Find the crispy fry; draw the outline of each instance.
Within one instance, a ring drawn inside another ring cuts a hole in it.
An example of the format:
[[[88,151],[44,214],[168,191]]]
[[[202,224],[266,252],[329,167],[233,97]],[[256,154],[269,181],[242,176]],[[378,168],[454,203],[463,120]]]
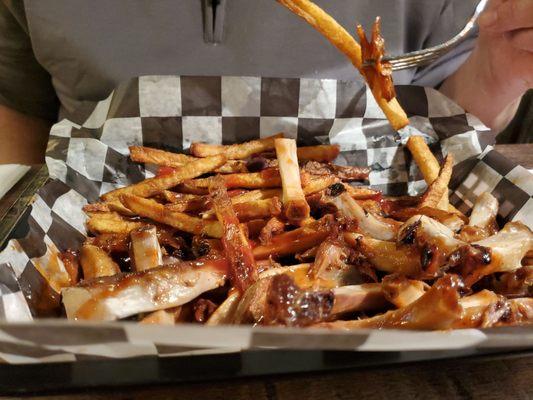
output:
[[[411,136],[407,142],[407,148],[409,149],[427,184],[430,185],[436,180],[439,175],[440,169],[439,163],[424,140],[422,136]],[[463,215],[456,208],[449,204],[448,193],[447,190],[441,200],[439,201],[438,208],[461,215]]]
[[[267,199],[251,201],[243,203],[239,203],[233,204],[234,210],[240,222],[256,219],[262,219],[280,215],[281,211],[281,201],[276,197]]]
[[[163,205],[151,199],[145,199],[141,197],[128,194],[123,194],[120,198],[124,205],[139,215],[149,218],[157,222],[171,226],[182,231],[198,235],[206,235],[212,237],[218,238],[222,237],[222,226],[216,221],[209,221],[187,215],[183,213],[170,210]]]
[[[283,133],[279,133],[269,137],[251,141],[240,144],[226,145],[215,145],[195,142],[191,144],[190,153],[197,157],[207,157],[222,154],[229,160],[245,159],[255,154],[274,149],[274,139],[283,137]]]
[[[257,272],[254,257],[248,240],[240,224],[234,211],[223,180],[219,177],[213,181],[213,185],[210,189],[211,196],[218,220],[223,228],[222,242],[225,254],[230,264],[231,273],[230,278],[235,287],[242,293],[257,279]]]
[[[317,145],[315,146],[305,146],[297,148],[297,156],[299,161],[306,161],[329,162],[333,161],[339,154],[340,152],[340,145]]]
[[[114,190],[103,195],[102,199],[107,201],[117,199],[123,194],[130,194],[142,197],[150,197],[164,190],[175,186],[186,180],[191,179],[212,171],[225,163],[226,159],[224,155],[218,155],[193,161],[185,165],[172,173],[157,177],[146,179],[136,184],[122,188]]]
[[[315,4],[308,0],[277,0],[294,13],[301,17],[322,34],[338,49],[349,58],[352,63],[360,72],[367,81],[375,97],[378,104],[389,120],[395,130],[399,130],[408,124],[407,116],[397,101],[395,97],[389,98],[390,94],[383,91],[383,87],[389,88],[389,93],[392,82],[389,72],[381,62],[381,57],[383,54],[383,43],[379,41],[379,23],[375,23],[372,43],[381,45],[376,50],[380,51],[379,58],[370,60],[374,62],[374,67],[363,68],[363,56],[361,47],[351,35],[330,16]]]
[[[281,186],[281,178],[277,169],[267,169],[260,172],[252,173],[240,173],[236,174],[222,175],[225,185],[227,189],[241,188],[252,189],[275,188]],[[205,194],[212,182],[213,177],[205,178],[195,179],[184,182],[183,186],[180,186],[179,190],[188,193]]]
[[[439,175],[440,167],[439,163],[424,140],[424,138],[420,136],[410,136],[406,145],[410,151],[415,162],[420,170],[425,181],[429,185],[435,181]]]
[[[197,158],[178,153],[175,153],[153,148],[141,146],[130,146],[129,148],[131,161],[145,163],[149,163],[162,166],[175,167],[179,167],[192,161],[193,161]]]
[[[80,253],[80,262],[85,280],[114,275],[120,273],[120,268],[105,251],[98,247],[93,245],[86,244],[82,246]]]
[[[419,206],[420,208],[427,207],[438,208],[440,202],[444,195],[447,197],[448,187],[451,177],[453,166],[453,157],[451,154],[447,154],[444,164],[440,172],[438,177],[430,184],[427,190],[422,197]]]
[[[307,226],[302,227],[273,237],[269,244],[256,246],[252,251],[256,259],[262,259],[270,257],[277,257],[295,253],[299,253],[317,245],[329,235],[331,220],[329,217],[324,217],[320,220],[314,222]]]
[[[310,214],[310,208],[305,198],[301,183],[296,150],[296,143],[294,139],[275,139],[275,145],[276,151],[282,183],[283,193],[282,199],[284,208],[284,213],[288,221],[298,226],[303,221],[309,218]]]
[[[115,212],[100,212],[96,213],[89,213],[89,218],[86,223],[89,231],[96,234],[108,233],[113,234],[125,234],[144,225],[144,222],[134,221],[126,218]]]
[[[339,179],[333,175],[327,176],[315,176],[307,178],[303,188],[303,191],[306,196],[319,192],[326,189],[332,185],[338,183]]]

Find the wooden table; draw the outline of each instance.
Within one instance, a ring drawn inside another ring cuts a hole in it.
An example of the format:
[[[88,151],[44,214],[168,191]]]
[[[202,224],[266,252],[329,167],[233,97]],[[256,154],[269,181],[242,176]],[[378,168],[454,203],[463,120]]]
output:
[[[398,399],[533,399],[533,356],[530,351],[509,356],[494,355],[471,358],[426,361],[408,364],[358,368],[333,372],[307,373],[196,383],[175,384],[159,386],[122,387],[118,389],[109,389],[85,390],[69,393],[38,396],[43,399],[106,399],[110,398],[129,399],[196,399],[248,399],[261,400],[308,399]],[[505,156],[529,169],[533,169],[533,144],[525,145],[504,145],[495,147]]]

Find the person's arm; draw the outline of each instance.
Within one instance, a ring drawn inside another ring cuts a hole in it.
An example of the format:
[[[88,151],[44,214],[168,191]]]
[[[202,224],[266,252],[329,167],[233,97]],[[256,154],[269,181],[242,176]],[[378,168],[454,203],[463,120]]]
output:
[[[440,89],[444,94],[453,99],[465,109],[475,115],[488,126],[496,130],[504,128],[516,112],[521,97],[529,88],[533,88],[533,0],[493,0],[479,21],[480,33],[475,49],[465,63],[443,83]]]
[[[38,164],[44,162],[44,155],[51,123],[43,119],[26,115],[14,110],[0,104],[0,164],[10,163],[25,164]]]
[[[38,62],[34,55],[24,13],[24,3],[4,0],[0,0],[0,164],[9,163],[21,163],[28,164],[44,162],[44,153],[51,123],[57,119],[58,101],[48,73]]]

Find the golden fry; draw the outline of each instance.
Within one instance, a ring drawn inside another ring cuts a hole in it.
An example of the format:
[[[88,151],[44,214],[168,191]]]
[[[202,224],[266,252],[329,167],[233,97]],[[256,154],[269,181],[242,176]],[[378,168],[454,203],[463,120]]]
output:
[[[127,219],[115,212],[101,212],[97,213],[89,213],[89,218],[86,223],[89,231],[96,234],[101,234],[105,233],[114,234],[126,234],[144,225],[144,223]]]
[[[198,235],[206,235],[212,237],[218,238],[222,237],[222,228],[217,221],[209,221],[187,215],[183,213],[170,210],[163,205],[153,200],[145,199],[141,197],[128,194],[123,194],[120,199],[127,207],[139,215],[145,217],[149,218],[157,222],[165,224],[182,231]]]
[[[320,162],[330,162],[334,160],[339,155],[340,151],[339,145],[317,145],[315,146],[305,146],[297,148],[297,155],[299,161],[311,161],[309,160]]]
[[[229,160],[245,159],[253,155],[274,149],[274,139],[283,137],[283,133],[280,133],[266,138],[254,140],[240,144],[226,145],[217,145],[201,143],[192,143],[190,149],[191,154],[197,157],[207,157],[222,154]]]
[[[135,162],[148,163],[163,166],[174,167],[174,168],[182,166],[197,159],[183,154],[170,152],[153,148],[141,146],[129,146],[131,160]]]
[[[144,180],[136,184],[122,188],[114,190],[103,195],[102,199],[107,201],[117,199],[124,194],[129,194],[142,197],[149,197],[155,195],[163,190],[171,188],[185,181],[210,172],[224,164],[226,160],[225,156],[219,155],[193,161],[185,165],[172,173]]]
[[[382,93],[382,82],[391,79],[376,68],[380,66],[380,60],[374,60],[377,67],[363,68],[363,56],[361,47],[351,35],[329,15],[319,7],[309,0],[277,0],[294,13],[301,17],[322,34],[338,49],[349,58],[352,63],[360,72],[367,81],[375,97],[378,104],[389,120],[395,130],[399,130],[408,124],[407,116],[395,97],[389,100],[384,97],[385,93]],[[379,25],[376,30],[379,32]]]

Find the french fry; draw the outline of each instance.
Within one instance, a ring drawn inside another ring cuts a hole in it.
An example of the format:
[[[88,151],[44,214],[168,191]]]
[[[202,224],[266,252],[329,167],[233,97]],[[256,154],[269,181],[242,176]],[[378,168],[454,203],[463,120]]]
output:
[[[86,223],[89,231],[96,234],[108,233],[113,234],[125,234],[144,225],[144,222],[134,221],[126,218],[115,212],[100,212],[96,213],[89,213],[89,218]]]
[[[175,195],[172,199],[172,201],[170,204],[166,204],[165,207],[171,210],[179,212],[192,212],[204,210],[208,207],[210,200],[208,196],[204,196],[187,194],[176,193],[167,191],[168,193],[172,193]],[[165,198],[170,198],[170,196],[166,194]]]
[[[339,155],[340,151],[340,145],[317,145],[315,146],[305,146],[297,148],[297,155],[299,161],[307,161],[330,162],[334,160]]]
[[[277,216],[281,214],[281,201],[276,197],[266,199],[258,200],[242,203],[233,203],[233,208],[240,222],[256,219],[262,219]]]
[[[303,187],[303,191],[306,196],[319,192],[326,189],[332,185],[341,181],[333,175],[327,176],[318,176],[308,177]]]
[[[223,154],[228,160],[233,160],[244,159],[256,154],[262,153],[262,152],[274,149],[274,139],[283,137],[283,133],[278,133],[278,134],[265,138],[254,140],[240,144],[226,145],[217,145],[201,143],[192,143],[190,149],[191,154],[197,157],[206,157]]]
[[[222,238],[222,226],[216,221],[205,221],[199,218],[192,217],[184,213],[173,211],[168,209],[163,205],[153,200],[140,197],[129,194],[123,194],[120,198],[124,205],[139,215],[153,220],[160,223],[165,224],[182,231],[198,235],[205,235],[216,238]]]
[[[407,147],[410,151],[425,180],[428,185],[432,184],[437,178],[439,176],[440,168],[439,162],[433,154],[430,149],[421,136],[411,136],[407,142]],[[449,203],[448,193],[447,190],[442,199],[439,201],[438,208],[452,212],[461,215],[465,216]]]
[[[371,198],[375,198],[375,197],[380,195],[380,193],[379,192],[364,186],[352,186],[348,184],[344,183],[343,184],[343,185],[345,189],[350,195],[350,196],[356,200],[363,200]]]
[[[444,195],[447,197],[448,190],[448,186],[451,178],[453,166],[453,157],[450,153],[446,157],[444,164],[440,172],[438,177],[430,184],[427,190],[422,197],[418,207],[422,208],[425,207],[438,208],[440,202]]]
[[[156,267],[163,264],[162,253],[157,234],[156,226],[148,225],[130,232],[131,241],[130,246],[130,257],[134,271],[142,271]]]
[[[352,63],[360,72],[367,81],[374,95],[378,104],[389,120],[395,130],[399,130],[408,124],[408,118],[395,97],[387,99],[382,88],[384,86],[391,86],[392,83],[389,75],[382,72],[382,70],[385,66],[381,64],[381,60],[375,60],[375,66],[363,68],[363,56],[361,47],[352,36],[329,15],[319,7],[309,0],[277,0],[294,13],[302,18],[327,38],[340,51],[349,58]],[[375,26],[374,31],[379,33],[379,26]],[[379,39],[378,35],[374,34],[374,39]],[[373,44],[377,41],[373,40]]]
[[[257,271],[254,258],[250,244],[241,226],[233,208],[222,178],[218,177],[218,179],[213,180],[213,184],[210,189],[210,192],[218,220],[223,228],[222,243],[226,257],[230,265],[231,273],[230,278],[235,287],[243,294],[251,284],[257,280]]]
[[[86,244],[82,246],[80,253],[80,262],[85,280],[107,276],[111,276],[120,273],[120,268],[106,252],[97,246]]]
[[[145,163],[149,163],[162,166],[166,166],[175,168],[180,167],[197,159],[183,154],[170,152],[153,148],[141,146],[129,146],[130,155],[130,159],[135,162]]]
[[[413,158],[421,172],[424,179],[428,185],[437,179],[440,170],[440,166],[437,160],[424,140],[424,138],[420,136],[410,136],[406,145],[412,154]]]
[[[309,225],[287,232],[274,236],[268,244],[256,246],[253,250],[254,257],[259,260],[271,257],[278,257],[301,252],[317,245],[329,235],[330,229],[327,222],[331,222],[324,218],[321,220],[315,221]]]
[[[146,179],[136,184],[122,188],[116,189],[101,196],[106,201],[118,199],[122,194],[129,194],[141,197],[150,197],[164,190],[175,186],[186,180],[211,172],[225,163],[226,159],[224,155],[215,155],[215,156],[193,161],[181,167],[172,173],[157,177]]]
[[[296,143],[294,139],[275,139],[275,146],[282,183],[283,194],[282,199],[284,209],[284,213],[288,221],[293,224],[298,225],[310,216],[310,208],[305,198],[301,183],[296,150]]]
[[[241,173],[225,175],[221,176],[225,183],[227,189],[243,188],[248,189],[254,189],[275,188],[281,186],[281,178],[277,169],[267,169],[260,172],[252,173]],[[184,190],[188,193],[193,193],[204,194],[205,192],[210,186],[213,180],[212,176],[207,178],[193,179],[185,182],[179,189],[180,191]]]

